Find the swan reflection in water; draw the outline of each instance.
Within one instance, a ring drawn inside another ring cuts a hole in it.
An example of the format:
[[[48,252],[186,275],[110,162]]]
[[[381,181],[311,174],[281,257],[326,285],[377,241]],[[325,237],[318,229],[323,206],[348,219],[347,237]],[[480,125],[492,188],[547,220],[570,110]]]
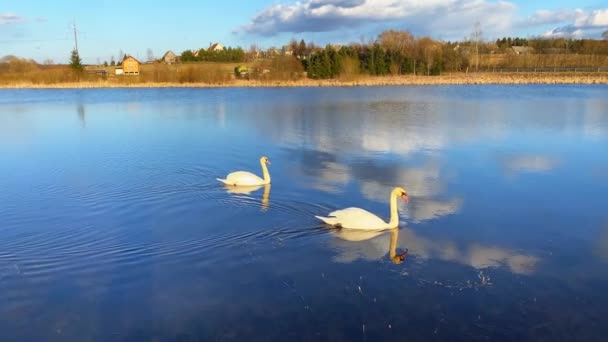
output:
[[[337,262],[348,263],[361,259],[372,261],[382,259],[386,254],[386,246],[389,245],[389,254],[392,260],[396,253],[396,248],[408,246],[407,255],[415,256],[417,260],[423,260],[436,259],[449,262],[453,262],[479,269],[491,267],[506,267],[513,273],[526,275],[534,273],[540,261],[538,257],[514,251],[506,248],[472,242],[464,245],[442,238],[437,239],[425,237],[417,234],[410,228],[404,228],[399,232],[395,229],[391,230],[390,243],[387,239],[386,231],[359,231],[343,229],[334,231],[333,235],[337,237],[331,244],[341,252],[333,259]],[[396,238],[400,232],[401,237],[400,241]]]
[[[224,188],[229,194],[240,195],[250,195],[255,192],[261,188],[265,188],[262,194],[261,203],[261,210],[264,211],[268,210],[269,206],[269,197],[271,184],[266,184],[265,185],[245,186],[224,186]]]
[[[332,234],[338,238],[347,242],[341,242],[340,245],[347,244],[355,250],[361,247],[360,253],[366,248],[360,244],[360,242],[370,240],[376,248],[367,251],[371,251],[373,252],[367,255],[372,259],[380,259],[386,255],[386,243],[385,238],[373,239],[381,235],[387,236],[385,235],[390,232],[390,240],[388,246],[388,251],[390,259],[394,264],[401,264],[405,259],[408,253],[408,249],[405,249],[403,253],[397,254],[397,248],[399,233],[399,228],[392,228],[394,229],[379,231],[370,231],[351,229],[336,229],[332,231]],[[381,240],[382,246],[375,244]],[[335,260],[340,262],[349,261],[343,260]]]

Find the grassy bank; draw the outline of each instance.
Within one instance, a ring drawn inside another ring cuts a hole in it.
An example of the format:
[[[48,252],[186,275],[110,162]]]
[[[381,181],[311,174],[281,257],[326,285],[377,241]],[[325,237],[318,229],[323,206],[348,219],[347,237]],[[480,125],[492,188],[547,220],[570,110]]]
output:
[[[141,88],[184,87],[306,87],[329,86],[375,86],[398,85],[442,85],[491,84],[608,84],[608,72],[550,72],[534,73],[530,72],[524,73],[489,73],[454,73],[437,76],[415,76],[411,75],[397,76],[384,76],[378,77],[362,76],[345,80],[336,79],[326,80],[301,79],[295,80],[239,80],[228,77],[221,77],[212,81],[204,82],[178,82],[174,81],[160,82],[145,81],[136,78],[122,77],[109,78],[104,80],[83,80],[79,82],[39,83],[24,81],[14,81],[0,84],[0,88],[122,88],[126,87]]]

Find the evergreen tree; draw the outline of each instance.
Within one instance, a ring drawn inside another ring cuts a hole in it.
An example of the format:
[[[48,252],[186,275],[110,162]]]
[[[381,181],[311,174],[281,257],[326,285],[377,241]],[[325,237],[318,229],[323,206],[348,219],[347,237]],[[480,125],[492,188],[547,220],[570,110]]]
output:
[[[331,74],[332,70],[331,59],[327,50],[327,48],[325,51],[321,52],[320,69],[320,78],[331,78],[332,76]]]
[[[388,73],[388,67],[386,61],[386,56],[384,50],[377,44],[375,44],[373,48],[374,52],[374,74],[377,75],[384,75]]]
[[[84,67],[83,67],[81,59],[77,50],[75,49],[71,51],[70,63],[70,67],[75,71],[79,72],[83,71]]]
[[[307,49],[305,41],[302,39],[299,44],[297,51],[297,56],[301,58],[305,57],[306,55],[306,51]]]

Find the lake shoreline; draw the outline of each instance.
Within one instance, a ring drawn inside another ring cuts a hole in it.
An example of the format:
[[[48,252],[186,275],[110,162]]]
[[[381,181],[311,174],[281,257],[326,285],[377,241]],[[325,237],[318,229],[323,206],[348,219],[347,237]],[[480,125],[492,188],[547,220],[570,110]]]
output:
[[[59,83],[47,84],[37,84],[29,82],[22,82],[6,84],[0,84],[0,89],[42,89],[53,88],[62,89],[85,88],[236,88],[251,87],[255,88],[266,87],[355,87],[382,86],[453,85],[528,84],[608,84],[608,72],[569,72],[565,73],[555,72],[523,73],[489,73],[466,73],[448,74],[437,76],[416,76],[412,75],[398,76],[362,77],[347,79],[335,79],[323,80],[305,79],[290,81],[233,80],[229,82],[213,83],[144,82],[140,82],[136,79],[130,79],[126,76],[119,79],[113,77],[108,80]]]

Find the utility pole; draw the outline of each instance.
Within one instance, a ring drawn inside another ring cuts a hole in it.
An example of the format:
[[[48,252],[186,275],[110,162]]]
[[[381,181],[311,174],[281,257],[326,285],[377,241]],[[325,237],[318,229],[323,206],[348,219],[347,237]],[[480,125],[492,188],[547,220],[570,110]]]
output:
[[[74,19],[73,28],[74,34],[75,46],[75,50],[78,51],[77,34],[77,32],[75,20]]]

